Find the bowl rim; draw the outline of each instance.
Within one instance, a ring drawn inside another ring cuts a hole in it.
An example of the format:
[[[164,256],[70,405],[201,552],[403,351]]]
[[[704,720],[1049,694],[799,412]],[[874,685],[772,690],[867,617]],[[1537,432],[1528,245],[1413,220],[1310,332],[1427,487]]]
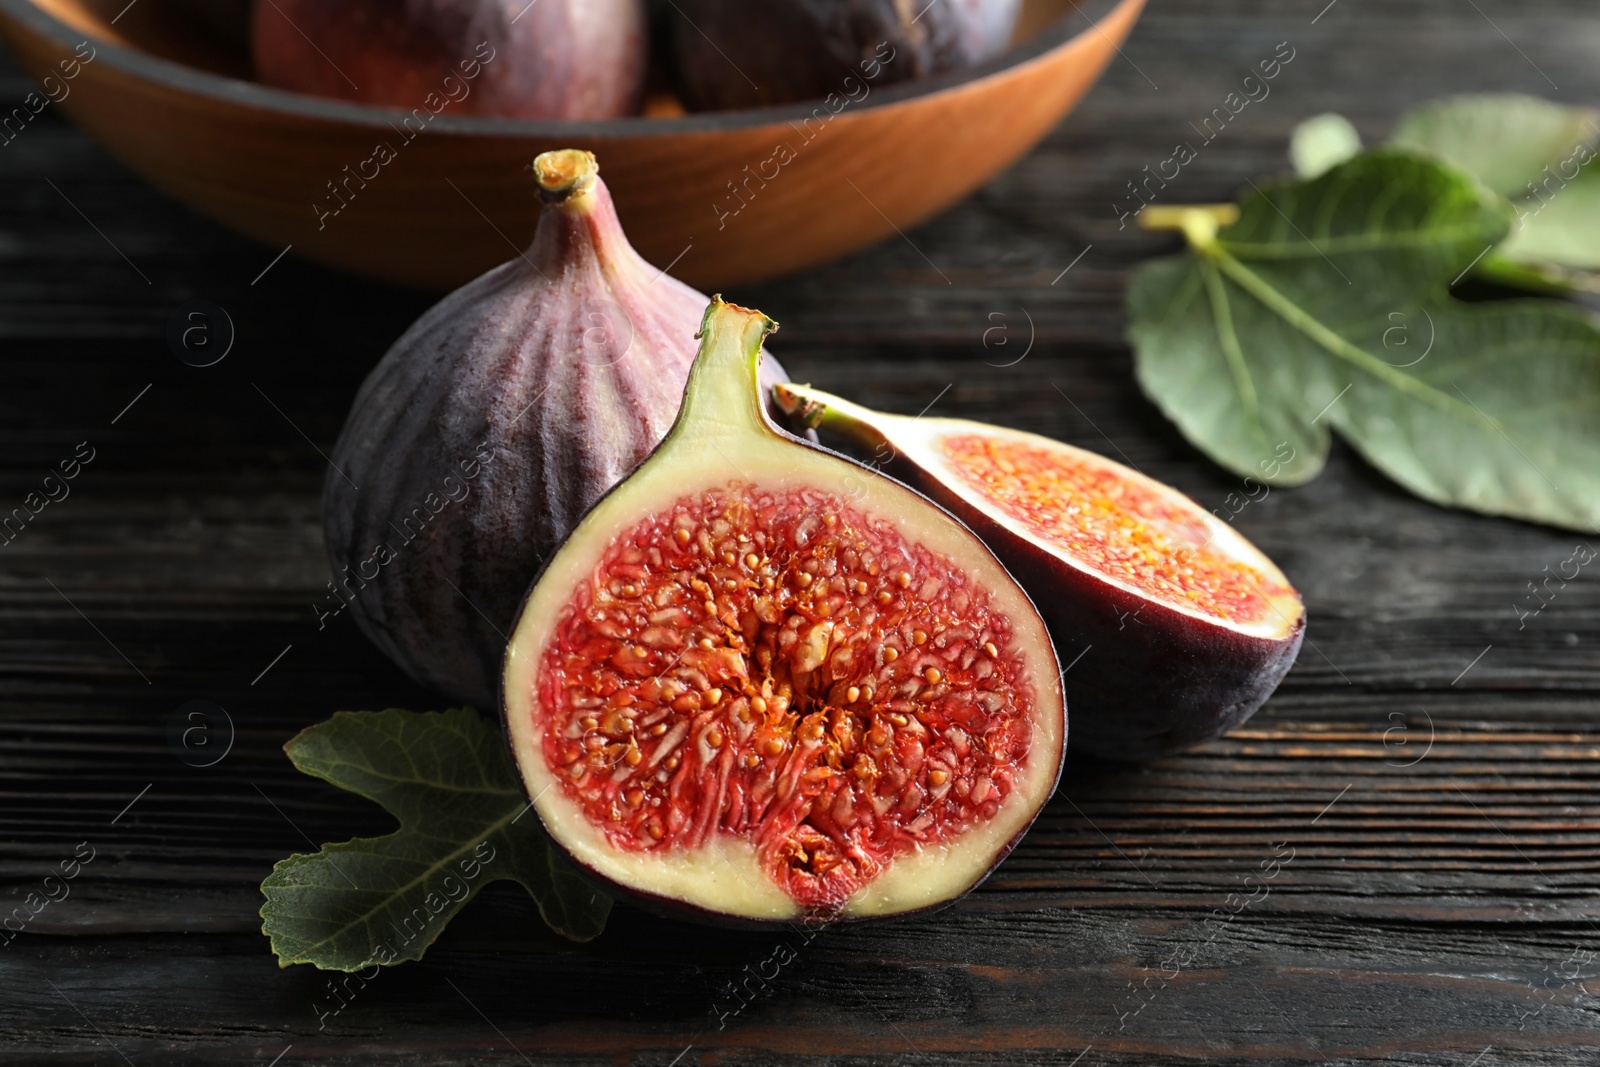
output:
[[[820,99],[796,104],[658,117],[635,116],[593,121],[523,119],[431,113],[429,132],[459,135],[483,135],[541,140],[664,136],[751,130],[811,118],[821,109],[833,116],[887,107],[915,100],[951,95],[971,85],[1032,64],[1091,33],[1103,33],[1102,24],[1121,10],[1141,8],[1145,0],[1067,0],[1073,8],[997,57],[973,67],[894,85],[868,94],[869,102],[847,104],[834,113]],[[378,129],[414,112],[292,92],[193,67],[87,33],[50,13],[33,0],[0,0],[0,18],[17,22],[68,50],[90,37],[96,49],[96,60],[133,77],[225,104],[294,117]],[[1078,29],[1079,17],[1088,20]]]

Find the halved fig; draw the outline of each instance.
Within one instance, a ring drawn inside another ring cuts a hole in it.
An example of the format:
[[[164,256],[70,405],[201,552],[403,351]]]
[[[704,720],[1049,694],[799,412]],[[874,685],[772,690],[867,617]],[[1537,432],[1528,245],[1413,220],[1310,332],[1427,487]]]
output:
[[[534,583],[512,632],[505,661],[503,708],[510,744],[532,803],[553,839],[592,875],[659,909],[733,923],[863,919],[930,909],[957,898],[985,878],[1032,821],[1059,779],[1067,729],[1058,668],[1044,624],[1026,595],[978,538],[934,504],[881,474],[782,432],[767,416],[758,377],[761,343],[774,324],[762,314],[712,300],[678,420],[656,451],[590,511]]]
[[[908,417],[876,412],[808,386],[774,385],[776,405],[802,426],[825,428],[892,458],[885,467],[952,511],[984,539],[1040,606],[1065,667],[1064,686],[1073,710],[1073,750],[1110,759],[1146,759],[1213,740],[1251,716],[1278,685],[1298,654],[1306,622],[1302,600],[1279,569],[1243,536],[1176,490],[1102,456],[1042,436],[967,420]]]

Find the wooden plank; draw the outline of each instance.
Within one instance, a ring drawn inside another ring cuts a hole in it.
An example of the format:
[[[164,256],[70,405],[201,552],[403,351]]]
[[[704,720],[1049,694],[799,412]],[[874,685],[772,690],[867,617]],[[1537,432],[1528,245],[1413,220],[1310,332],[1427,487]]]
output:
[[[521,891],[497,885],[466,911],[424,962],[381,974],[319,1031],[328,975],[275,966],[258,931],[259,878],[288,852],[390,825],[374,807],[292,772],[278,748],[298,729],[341,707],[433,706],[343,619],[319,632],[310,607],[326,578],[318,524],[322,458],[367,367],[432,298],[342,277],[287,259],[250,284],[278,251],[235,239],[146,188],[47,111],[0,154],[0,511],[84,439],[98,451],[71,493],[0,550],[0,916],[84,841],[97,850],[71,891],[0,952],[0,1064],[212,1063],[715,1064],[1440,1064],[1592,1064],[1600,1047],[1593,1000],[1600,921],[1600,591],[1586,572],[1532,619],[1517,618],[1527,584],[1571,552],[1571,534],[1440,510],[1407,497],[1339,447],[1320,480],[1244,508],[1235,524],[1281,562],[1308,598],[1313,644],[1255,721],[1203,751],[1134,768],[1076,761],[1035,829],[982,890],[938,916],[817,936],[703,930],[619,907],[609,932],[587,947],[564,944],[542,928]],[[1121,457],[1219,509],[1239,486],[1190,449],[1139,394],[1122,334],[1121,293],[1131,268],[1173,241],[1120,228],[1112,203],[1280,40],[1297,48],[1295,61],[1171,186],[1173,200],[1216,200],[1280,165],[1292,124],[1320,110],[1344,110],[1373,139],[1410,103],[1445,91],[1514,89],[1593,103],[1595,14],[1589,0],[1357,3],[1262,4],[1253,0],[1162,0],[1084,107],[1025,162],[941,219],[846,262],[736,294],[784,323],[774,345],[794,375],[887,409],[999,420]],[[240,329],[235,352],[203,372],[173,361],[162,337],[171,308],[197,293],[228,307]],[[165,733],[174,710],[198,697],[226,707],[236,734],[227,758],[205,770],[181,763]],[[745,1008],[732,987],[768,969],[784,937],[796,958],[750,986]],[[20,100],[28,84],[0,62],[0,100]]]

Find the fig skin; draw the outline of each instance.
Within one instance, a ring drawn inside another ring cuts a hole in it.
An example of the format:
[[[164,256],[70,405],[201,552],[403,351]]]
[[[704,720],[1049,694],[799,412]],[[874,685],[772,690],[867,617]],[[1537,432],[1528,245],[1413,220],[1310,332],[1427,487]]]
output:
[[[814,0],[674,0],[679,12],[671,21],[672,50],[681,94],[690,110],[742,109],[821,99],[834,94],[860,102],[863,83],[878,87],[974,66],[1000,54],[1007,46],[1021,10],[1021,0]]]
[[[374,643],[415,680],[481,709],[496,707],[501,655],[509,628],[528,583],[588,508],[653,449],[675,420],[695,350],[693,338],[708,298],[642,260],[627,242],[591,154],[569,150],[541,155],[535,165],[546,204],[529,251],[441,299],[397,340],[363,383],[332,454],[323,496],[325,540],[335,578],[329,588]],[[765,382],[785,380],[781,366],[768,360]]]
[[[960,533],[972,572],[988,571],[997,591],[1003,585],[1017,610],[1013,620],[1019,644],[1040,654],[1035,725],[1046,763],[1033,771],[1021,795],[1029,811],[1005,840],[993,845],[987,864],[955,892],[924,904],[884,912],[776,917],[741,914],[689,901],[611,877],[580,857],[539,802],[550,790],[531,777],[525,761],[543,761],[543,750],[520,731],[528,710],[518,695],[529,688],[531,654],[521,652],[524,631],[555,615],[539,598],[545,581],[582,580],[588,572],[557,556],[544,566],[523,599],[506,648],[500,708],[506,739],[523,781],[524,790],[549,835],[584,879],[604,892],[665,917],[733,929],[773,929],[777,924],[827,927],[894,920],[929,914],[954,904],[986,881],[1026,834],[1058,786],[1064,769],[1068,730],[1067,704],[1061,692],[1059,666],[1034,602],[1001,566],[996,554],[946,510],[892,477],[815,443],[812,433],[799,438],[783,430],[776,420],[779,412],[766,400],[774,394],[763,369],[757,389],[749,390],[754,420],[730,416],[723,425],[746,425],[739,433],[775,438],[780,449],[792,448],[826,457],[843,466],[844,484],[853,496],[870,484],[884,487],[869,491],[901,506],[934,512]],[[593,508],[560,551],[563,556],[602,538],[616,520],[606,512],[636,504],[634,481],[644,480],[651,461],[665,462],[670,448],[686,453],[703,445],[700,431],[708,421],[704,399],[695,411],[698,378],[691,376],[682,411],[671,432],[631,477],[613,487]],[[706,312],[699,360],[708,362],[713,321],[724,334],[738,328],[770,333],[777,325],[762,314],[726,304],[716,295]],[[724,438],[716,453],[724,462],[730,453],[745,463],[773,446],[770,441],[755,441],[747,450]],[[665,497],[653,488],[637,491],[646,500],[669,499],[683,489],[697,490],[705,475],[688,469]],[[803,456],[785,468],[782,477],[803,478],[812,461]],[[710,457],[673,456],[671,462],[696,466],[718,462]],[[769,360],[757,339],[746,341],[761,368]],[[941,844],[941,848],[960,848],[961,837]],[[699,392],[712,395],[722,390],[706,387]]]
[[[1073,753],[1120,761],[1146,761],[1213,741],[1249,718],[1275,690],[1294,663],[1303,640],[1306,618],[1303,606],[1278,636],[1258,636],[1179,611],[1155,598],[1128,591],[1087,569],[1075,566],[1011,530],[953,488],[932,466],[912,435],[937,433],[939,425],[958,425],[965,432],[1015,437],[1016,432],[966,420],[920,419],[881,415],[809,387],[784,385],[774,391],[775,404],[794,424],[831,429],[887,458],[883,468],[952,512],[984,540],[1033,598],[1047,624],[1064,670],[1063,683],[1073,710]],[[1110,469],[1121,465],[1096,457]]]
[[[1275,690],[1294,663],[1304,638],[1305,614],[1300,614],[1287,638],[1276,640],[1253,636],[1203,622],[1152,599],[1134,596],[1025,542],[947,491],[933,493],[990,544],[1017,580],[1035,596],[1066,670],[1063,683],[1072,700],[1074,753],[1121,761],[1146,761],[1211,742],[1247,720]]]
[[[991,546],[1013,576],[1032,594],[1046,622],[1066,673],[1062,682],[1072,701],[1074,753],[1121,761],[1148,761],[1214,741],[1247,720],[1277,688],[1297,658],[1303,640],[1306,616],[1302,611],[1285,638],[1258,637],[1199,620],[1151,598],[1135,595],[1068,563],[1006,529],[912,461],[903,458],[888,469],[953,512]]]
[[[641,106],[647,65],[647,11],[643,0],[483,0],[256,0],[251,21],[251,48],[257,77],[267,85],[313,95],[434,113],[447,107],[454,113],[515,118],[604,119],[636,114]]]

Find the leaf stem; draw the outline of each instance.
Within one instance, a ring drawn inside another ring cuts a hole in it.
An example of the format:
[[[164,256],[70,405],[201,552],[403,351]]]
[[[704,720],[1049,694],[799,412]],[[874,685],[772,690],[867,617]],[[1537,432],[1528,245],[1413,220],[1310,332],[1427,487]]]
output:
[[[1208,230],[1213,241],[1217,232],[1236,223],[1241,215],[1237,203],[1200,205],[1149,205],[1136,216],[1141,229],[1153,231],[1182,231],[1197,248],[1202,244],[1195,239]]]
[[[1406,374],[1355,345],[1305,311],[1220,246],[1214,246],[1206,254],[1220,271],[1270,309],[1331,354],[1350,363],[1393,388],[1467,421],[1478,423],[1503,434],[1504,430],[1492,419],[1468,405],[1464,405],[1414,377]]]
[[[1260,424],[1259,401],[1250,372],[1236,332],[1227,295],[1215,262],[1210,256],[1201,254],[1198,265],[1207,292],[1216,324],[1219,343],[1226,358],[1241,400],[1254,426]]]

